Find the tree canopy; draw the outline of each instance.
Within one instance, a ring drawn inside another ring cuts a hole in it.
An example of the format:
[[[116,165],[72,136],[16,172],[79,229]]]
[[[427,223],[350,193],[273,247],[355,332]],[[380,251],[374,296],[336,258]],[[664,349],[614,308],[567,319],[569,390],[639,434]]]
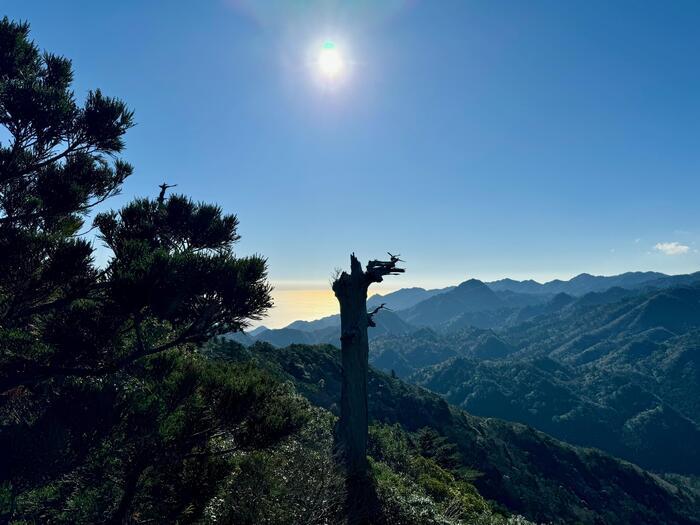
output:
[[[265,372],[251,365],[215,365],[190,350],[211,337],[242,329],[272,306],[265,259],[261,256],[239,257],[234,253],[239,219],[216,206],[175,194],[135,199],[119,210],[97,213],[97,206],[118,193],[133,169],[122,157],[125,133],[134,125],[133,113],[124,102],[94,89],[81,102],[72,90],[73,73],[70,60],[40,50],[29,38],[29,24],[0,20],[0,395],[0,521],[12,518],[58,522],[125,522],[144,497],[160,502],[146,505],[153,518],[162,519],[201,514],[216,481],[230,471],[223,457],[228,452],[276,442],[304,422],[302,404]],[[110,254],[105,266],[94,264],[97,242]]]
[[[90,91],[81,105],[71,88],[73,73],[69,59],[41,52],[29,38],[29,25],[4,19],[0,23],[0,124],[6,133],[0,147],[0,338],[3,350],[0,359],[0,385],[4,390],[22,385],[29,386],[60,376],[88,376],[113,372],[147,355],[245,327],[250,319],[258,319],[271,305],[265,258],[257,256],[238,258],[232,248],[237,239],[237,216],[226,214],[217,206],[194,202],[181,194],[159,199],[139,198],[120,210],[96,215],[93,226],[113,256],[104,269],[94,265],[94,244],[84,236],[84,224],[93,208],[119,192],[123,182],[134,170],[120,156],[124,148],[124,135],[134,122],[132,111],[121,100],[103,95],[100,90]]]

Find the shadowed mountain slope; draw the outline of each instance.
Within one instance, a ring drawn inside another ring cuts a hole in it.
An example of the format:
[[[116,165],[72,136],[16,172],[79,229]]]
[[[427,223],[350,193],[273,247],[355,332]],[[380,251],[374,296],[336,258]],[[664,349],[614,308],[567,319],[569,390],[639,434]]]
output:
[[[700,420],[698,396],[700,387],[700,286],[684,286],[664,290],[627,293],[618,289],[589,294],[575,301],[563,300],[564,307],[549,314],[542,314],[520,324],[492,332],[473,329],[447,334],[424,331],[398,338],[384,337],[373,341],[370,356],[375,366],[394,365],[399,375],[413,374],[408,379],[443,395],[448,401],[473,413],[526,423],[572,443],[597,447],[656,471],[700,474]],[[478,352],[480,341],[486,339],[495,350]]]
[[[376,421],[401,424],[406,430],[416,430],[425,426],[433,427],[458,445],[464,467],[481,472],[475,483],[481,494],[534,520],[559,524],[578,523],[589,525],[603,523],[612,525],[634,523],[643,525],[660,524],[697,525],[700,506],[698,495],[682,478],[675,478],[673,483],[653,475],[635,466],[594,450],[573,447],[525,426],[494,419],[476,417],[451,407],[439,396],[371,369],[369,381],[369,408],[371,417]],[[297,345],[281,349],[258,343],[248,350],[250,356],[262,363],[267,363],[294,382],[299,390],[314,403],[332,410],[337,410],[340,392],[340,373],[339,350],[334,347]]]
[[[332,344],[340,347],[340,316],[330,316],[313,322],[297,321],[282,329],[269,329],[259,332],[255,337],[249,334],[230,334],[230,338],[247,346],[257,341],[266,342],[278,347],[282,347],[294,344]],[[394,312],[387,310],[380,310],[374,317],[376,325],[370,332],[370,338],[392,335],[400,335],[412,332],[416,329],[404,321]]]
[[[367,303],[368,308],[373,308],[383,303],[389,308],[393,310],[401,310],[409,308],[422,301],[442,293],[448,292],[454,288],[453,286],[440,289],[435,289],[427,290],[419,287],[407,288],[403,288],[393,292],[383,295],[379,294],[375,294],[368,298]]]
[[[480,280],[472,279],[462,283],[451,291],[437,295],[425,300],[406,310],[400,312],[401,317],[407,322],[416,326],[428,326],[441,324],[468,312],[473,312],[495,310],[508,306],[507,302],[500,297]]]

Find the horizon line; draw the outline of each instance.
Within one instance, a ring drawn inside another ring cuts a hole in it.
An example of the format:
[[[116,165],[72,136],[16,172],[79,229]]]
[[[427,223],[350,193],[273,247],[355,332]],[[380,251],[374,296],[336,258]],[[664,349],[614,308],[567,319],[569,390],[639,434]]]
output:
[[[669,273],[656,270],[629,270],[618,273],[592,273],[584,271],[576,273],[556,274],[550,274],[546,277],[534,275],[526,276],[515,274],[500,274],[495,277],[479,277],[475,275],[467,276],[457,281],[445,279],[434,280],[430,279],[419,279],[404,286],[395,286],[385,281],[375,287],[381,292],[387,293],[401,289],[414,288],[433,289],[454,286],[474,278],[486,284],[508,279],[519,282],[533,281],[539,284],[545,284],[555,281],[569,281],[577,277],[587,275],[594,277],[612,277],[627,274],[634,274],[655,273],[670,276],[690,275],[696,273],[700,270],[692,272]],[[325,280],[293,279],[269,279],[274,290],[285,291],[331,290],[330,281]],[[368,297],[377,294],[372,292]]]

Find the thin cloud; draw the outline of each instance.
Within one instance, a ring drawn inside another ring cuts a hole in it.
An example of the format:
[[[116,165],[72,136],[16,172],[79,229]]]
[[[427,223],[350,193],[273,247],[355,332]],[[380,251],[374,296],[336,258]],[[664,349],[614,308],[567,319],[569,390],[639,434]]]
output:
[[[678,243],[680,242],[667,242],[657,243],[654,247],[654,249],[666,255],[672,256],[685,254],[690,250],[689,246]]]

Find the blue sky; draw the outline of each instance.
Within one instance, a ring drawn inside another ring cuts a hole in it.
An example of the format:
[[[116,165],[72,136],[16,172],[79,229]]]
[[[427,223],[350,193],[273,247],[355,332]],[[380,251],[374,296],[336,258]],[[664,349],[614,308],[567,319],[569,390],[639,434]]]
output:
[[[205,2],[123,0],[119,2],[1,0],[2,14],[31,21],[34,38],[41,47],[74,59],[77,96],[96,86],[125,100],[135,111],[138,124],[128,135],[126,157],[137,169],[112,207],[135,195],[156,195],[156,185],[165,180],[197,199],[217,202],[241,219],[240,253],[262,253],[269,258],[271,279],[283,290],[325,287],[334,268],[346,265],[351,250],[364,258],[381,256],[386,250],[403,253],[409,271],[387,287],[451,285],[468,277],[563,278],[582,272],[610,274],[639,269],[679,273],[700,270],[700,66],[700,3],[633,1],[348,1],[210,0]],[[347,62],[344,74],[332,84],[320,82],[312,61],[326,39],[334,40]]]

